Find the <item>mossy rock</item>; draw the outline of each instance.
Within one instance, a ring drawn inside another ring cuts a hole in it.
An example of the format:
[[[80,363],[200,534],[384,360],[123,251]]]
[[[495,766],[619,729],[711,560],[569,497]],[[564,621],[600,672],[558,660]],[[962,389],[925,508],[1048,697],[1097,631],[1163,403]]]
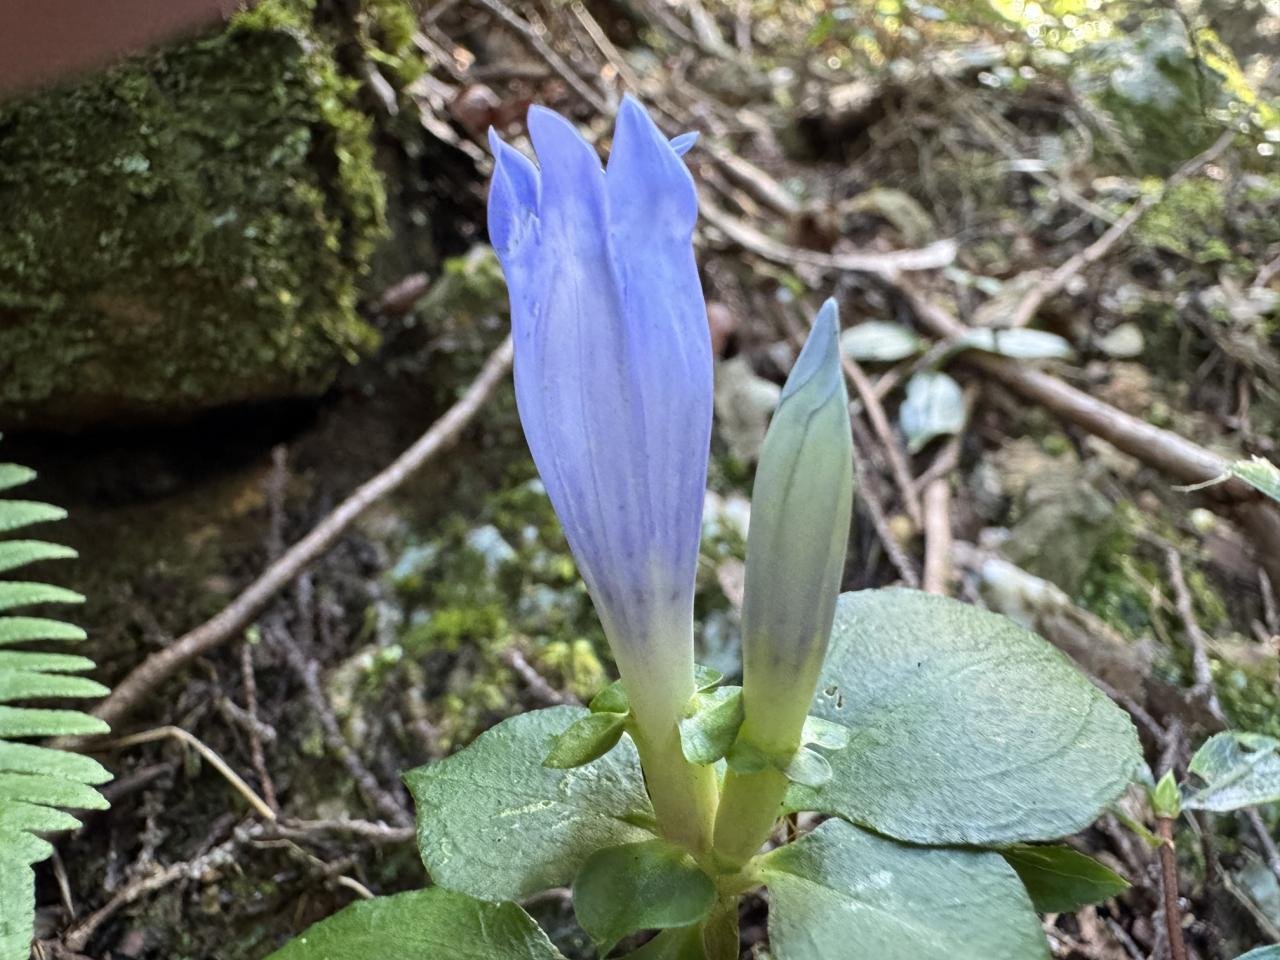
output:
[[[134,58],[98,75],[0,106],[0,206],[7,222],[0,234],[0,424],[74,426],[100,421],[172,418],[227,404],[319,394],[342,366],[376,344],[376,334],[355,311],[360,283],[385,226],[385,190],[375,162],[371,121],[357,105],[358,83],[342,71],[336,51],[350,49],[371,19],[402,0],[367,0],[346,28],[315,0],[267,0],[214,35]]]

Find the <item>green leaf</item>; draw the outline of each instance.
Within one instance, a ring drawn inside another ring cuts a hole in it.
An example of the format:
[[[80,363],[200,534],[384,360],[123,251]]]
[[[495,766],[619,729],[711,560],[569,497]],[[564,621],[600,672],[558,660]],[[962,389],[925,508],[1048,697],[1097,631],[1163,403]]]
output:
[[[108,730],[104,722],[79,712],[8,706],[11,702],[35,699],[101,696],[108,691],[100,683],[75,674],[93,668],[93,661],[83,657],[6,647],[35,640],[82,640],[84,630],[47,618],[0,615],[0,958],[27,958],[32,938],[34,906],[34,876],[29,866],[50,856],[54,850],[42,834],[77,828],[81,822],[59,808],[106,809],[108,801],[92,787],[111,778],[105,769],[92,759],[36,745],[11,742],[12,738],[98,733]],[[23,581],[0,580],[0,612],[28,604],[81,602],[82,596],[64,588]],[[75,557],[75,550],[38,540],[0,540],[0,574],[39,561]],[[25,500],[0,500],[0,533],[31,524],[60,519],[66,514],[61,508]],[[34,472],[11,464],[0,464],[0,490],[32,480]]]
[[[0,532],[6,532],[33,524],[60,520],[66,517],[66,510],[44,503],[21,500],[0,500]]]
[[[804,722],[801,735],[802,744],[817,746],[829,750],[837,750],[842,749],[850,743],[850,730],[841,724],[813,716],[807,716]]]
[[[744,717],[740,686],[720,687],[696,694],[693,699],[694,712],[680,722],[679,728],[682,748],[685,758],[692,763],[704,765],[714,763],[727,755],[736,738]]]
[[[817,752],[806,747],[801,747],[794,754],[783,772],[790,782],[806,787],[818,788],[832,780],[833,772],[827,759]]]
[[[654,821],[634,745],[625,737],[615,750],[585,766],[560,771],[541,764],[553,738],[588,711],[566,706],[524,713],[496,725],[458,754],[409,772],[404,778],[417,803],[418,845],[425,866],[437,884],[487,900],[517,899],[550,887],[567,885],[590,854],[603,847],[649,839],[653,835],[643,828]]]
[[[7,960],[27,960],[31,955],[31,946],[34,935],[35,893],[35,876],[28,864],[51,854],[52,849],[42,854],[32,850],[19,851],[15,849],[26,835],[11,837],[0,830],[0,958]]]
[[[1231,464],[1229,470],[1232,475],[1247,483],[1274,500],[1280,501],[1280,469],[1269,461],[1259,456],[1253,456],[1251,459],[1236,461]]]
[[[761,866],[770,897],[769,928],[772,955],[779,960],[1007,960],[1048,960],[1049,948],[1027,893],[1012,868],[995,852],[909,847],[875,835],[838,820],[828,820],[809,835],[763,856]]]
[[[700,922],[708,916],[716,900],[716,889],[713,882],[683,849],[660,838],[598,850],[586,860],[573,883],[573,903],[578,922],[598,946],[601,956],[606,955],[624,936],[644,930],[687,927]]]
[[[36,640],[48,640],[70,642],[79,642],[86,638],[86,632],[80,627],[60,621],[47,618],[12,616],[0,618],[0,647]]]
[[[0,673],[7,670],[31,672],[50,672],[55,673],[83,671],[93,669],[95,663],[90,659],[82,656],[31,651],[15,651],[0,649]]]
[[[35,471],[27,467],[11,463],[0,463],[0,490],[5,490],[22,485],[34,479],[37,475]]]
[[[693,927],[664,930],[642,947],[624,956],[621,960],[707,960],[700,927]]]
[[[1247,483],[1273,500],[1280,501],[1280,469],[1268,460],[1256,455],[1247,460],[1238,460],[1230,463],[1221,475],[1206,481],[1176,488],[1185,492],[1201,490],[1235,478]]]
[[[0,705],[0,738],[72,736],[85,736],[109,732],[109,727],[104,721],[78,711],[12,707]]]
[[[695,664],[694,671],[695,689],[700,692],[709,690],[719,685],[724,678],[723,674],[715,669],[699,664]]]
[[[630,710],[628,697],[620,679],[610,684],[600,691],[591,701],[589,707],[592,712],[627,714]]]
[[[28,564],[45,560],[76,558],[76,550],[56,544],[33,540],[13,540],[0,542],[0,573]]]
[[[550,768],[567,769],[582,766],[604,755],[618,743],[625,729],[627,718],[625,714],[613,713],[590,713],[571,724],[568,729],[553,739],[551,749],[543,761],[543,765]]]
[[[1223,812],[1280,800],[1280,741],[1263,735],[1241,732],[1225,732],[1211,737],[1193,756],[1188,767],[1189,773],[1199,778],[1204,785],[1185,796],[1183,803],[1185,808]]]
[[[914,453],[922,449],[934,438],[957,433],[963,428],[966,414],[962,391],[956,381],[946,374],[922,370],[908,381],[905,398],[899,410],[900,425],[907,439],[909,450]]]
[[[90,757],[32,744],[0,742],[0,769],[19,773],[42,774],[88,784],[103,784],[111,779],[110,773],[99,763]]]
[[[787,795],[789,809],[829,812],[904,841],[927,844],[1000,845],[1068,836],[1092,822],[1126,787],[1142,759],[1130,718],[1095,688],[1062,654],[1034,634],[1004,618],[954,600],[901,588],[845,594],[840,598],[827,659],[814,703],[813,714],[851,728],[850,746],[829,755],[834,778],[818,790],[796,787]]]
[[[1172,770],[1166,772],[1151,790],[1150,797],[1153,811],[1157,817],[1177,818],[1180,814],[1182,805],[1182,797],[1174,774]]]
[[[2,671],[0,675],[0,703],[12,702],[20,699],[101,697],[110,692],[108,688],[93,680],[83,677],[49,673],[20,671]]]
[[[1017,359],[1068,359],[1074,356],[1074,351],[1070,343],[1060,336],[1046,331],[1024,328],[999,329],[995,328],[974,328],[952,343],[957,351],[972,349]]]
[[[839,341],[840,351],[844,356],[860,362],[895,362],[916,355],[924,349],[925,342],[911,330],[897,323],[877,321],[867,321],[848,328],[842,333]]]
[[[71,808],[101,810],[108,809],[109,804],[101,794],[90,786],[74,781],[47,775],[0,771],[0,802],[21,801],[49,806],[58,806]]]
[[[518,906],[511,903],[491,904],[439,887],[356,902],[309,928],[267,960],[362,960],[375,957],[379,960],[564,960],[534,921]]]
[[[1119,894],[1130,886],[1127,880],[1102,864],[1066,845],[1017,845],[1000,852],[1017,873],[1026,888],[1037,911],[1043,913],[1073,912],[1083,906],[1101,902]]]
[[[85,599],[82,595],[61,587],[34,582],[12,581],[0,581],[0,612],[20,606],[45,603],[81,603]]]

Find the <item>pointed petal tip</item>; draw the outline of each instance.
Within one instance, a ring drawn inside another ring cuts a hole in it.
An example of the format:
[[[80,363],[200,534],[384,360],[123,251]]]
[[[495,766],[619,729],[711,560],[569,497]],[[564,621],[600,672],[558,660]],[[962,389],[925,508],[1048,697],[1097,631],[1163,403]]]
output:
[[[782,402],[812,382],[818,386],[821,398],[825,399],[830,393],[843,386],[839,348],[839,309],[835,298],[828,298],[817,313],[808,337],[785,383],[781,397]]]
[[[672,149],[677,155],[682,157],[690,151],[696,144],[701,134],[697,131],[691,131],[678,135],[670,140],[670,145]]]

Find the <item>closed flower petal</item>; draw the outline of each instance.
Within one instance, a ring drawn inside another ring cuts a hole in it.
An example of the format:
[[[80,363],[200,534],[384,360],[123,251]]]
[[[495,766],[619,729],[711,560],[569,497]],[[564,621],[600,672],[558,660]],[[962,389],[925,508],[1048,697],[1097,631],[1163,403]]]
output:
[[[842,579],[850,526],[853,489],[852,444],[847,395],[840,365],[837,304],[829,299],[817,315],[810,335],[787,380],[764,443],[753,491],[743,615],[745,733],[759,746],[773,751],[794,749],[817,682],[833,622],[835,605]]]
[[[692,602],[711,422],[712,364],[705,306],[690,241],[698,204],[692,178],[672,146],[636,101],[628,97],[620,109],[608,171],[570,123],[550,110],[531,108],[527,122],[538,166],[494,137],[495,169],[489,204],[490,233],[508,281],[515,343],[515,382],[520,415],[534,459],[608,634],[637,712],[679,710],[688,696],[692,658]]]

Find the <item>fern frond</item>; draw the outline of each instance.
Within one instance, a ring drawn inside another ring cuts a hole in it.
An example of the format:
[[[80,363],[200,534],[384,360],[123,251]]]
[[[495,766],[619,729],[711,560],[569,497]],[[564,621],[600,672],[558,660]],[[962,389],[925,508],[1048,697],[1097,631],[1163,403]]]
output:
[[[67,653],[12,648],[35,641],[77,642],[85,638],[83,629],[49,617],[15,615],[9,612],[33,604],[70,604],[82,602],[84,597],[66,588],[25,580],[0,580],[0,960],[28,960],[33,932],[34,880],[32,865],[50,856],[53,848],[40,834],[76,828],[80,821],[63,809],[104,809],[108,803],[94,787],[110,780],[110,774],[91,758],[32,743],[15,742],[22,739],[103,733],[108,729],[102,721],[76,710],[9,705],[22,700],[100,697],[108,692],[104,686],[80,674],[94,667],[91,659]],[[40,540],[14,539],[0,541],[0,574],[37,562],[76,556],[73,550]],[[34,524],[63,519],[65,510],[30,500],[0,499],[0,533],[8,533]],[[0,464],[0,492],[33,480],[35,472],[15,464]]]

